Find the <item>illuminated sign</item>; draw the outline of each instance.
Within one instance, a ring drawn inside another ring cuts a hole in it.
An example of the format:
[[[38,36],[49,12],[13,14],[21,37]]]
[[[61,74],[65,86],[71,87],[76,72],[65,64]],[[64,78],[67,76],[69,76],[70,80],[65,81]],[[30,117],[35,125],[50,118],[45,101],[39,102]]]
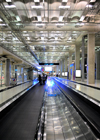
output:
[[[59,63],[39,63],[39,65],[59,65]]]

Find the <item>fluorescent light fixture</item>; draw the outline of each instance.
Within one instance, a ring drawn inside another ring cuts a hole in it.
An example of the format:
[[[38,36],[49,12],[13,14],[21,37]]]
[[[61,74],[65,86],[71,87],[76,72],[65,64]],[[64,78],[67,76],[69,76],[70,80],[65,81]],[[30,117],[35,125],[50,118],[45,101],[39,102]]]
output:
[[[92,8],[94,6],[90,5],[86,5],[87,8]]]
[[[37,16],[39,22],[43,20],[42,19],[41,16]]]
[[[59,37],[55,37],[55,40],[59,39],[57,38]]]
[[[18,24],[18,26],[22,24],[18,23],[16,23],[17,26]]]
[[[16,16],[17,21],[21,21],[22,20],[18,17],[20,16]]]
[[[6,2],[11,2],[11,0],[6,0]]]
[[[40,0],[34,0],[34,2],[40,2]]]
[[[56,26],[64,26],[64,23],[57,23]]]
[[[97,0],[90,0],[90,2],[95,2]]]
[[[44,40],[44,37],[41,37],[41,40]]]
[[[2,22],[2,19],[0,17],[0,22]]]
[[[28,40],[30,40],[30,37],[27,37]]]
[[[63,20],[63,16],[60,16],[59,19],[59,21],[62,21]]]
[[[75,25],[82,26],[85,24],[83,23],[78,23]]]
[[[13,5],[5,5],[5,8],[15,8],[17,6]]]
[[[12,39],[14,40],[18,40],[18,38],[16,37],[14,38]]]
[[[23,33],[27,33],[27,31],[23,31]]]
[[[0,26],[7,26],[7,24],[0,24]]]
[[[62,2],[67,2],[69,0],[62,0]]]
[[[70,36],[69,40],[73,39],[71,38]]]
[[[34,5],[32,6],[31,7],[31,8],[36,9],[42,9],[44,7],[40,5],[37,5],[39,6]]]
[[[40,23],[41,24],[38,23],[37,22],[36,26],[44,26],[46,24],[42,24]]]
[[[58,7],[61,9],[67,9],[71,7],[69,5],[63,6],[62,5]]]
[[[85,17],[86,16],[82,16],[79,21],[83,21]]]

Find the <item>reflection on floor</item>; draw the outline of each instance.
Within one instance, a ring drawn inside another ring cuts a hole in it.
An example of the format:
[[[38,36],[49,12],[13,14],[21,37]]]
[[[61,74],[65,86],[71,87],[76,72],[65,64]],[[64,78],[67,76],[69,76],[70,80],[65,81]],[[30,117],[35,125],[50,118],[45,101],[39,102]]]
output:
[[[46,87],[44,99],[45,103],[45,136],[44,134],[45,140],[80,140],[87,140],[85,139],[92,140],[96,140],[95,136],[93,134],[90,129],[85,123],[70,103],[57,87],[53,81],[51,80],[53,79],[49,79],[47,82],[47,86]]]
[[[0,90],[10,87],[14,86],[13,85],[7,86],[3,85],[1,86],[0,84]],[[24,83],[22,82],[19,81],[19,82],[16,83],[19,84]],[[26,80],[25,82],[27,82]]]
[[[76,81],[76,82],[81,83],[92,86],[97,87],[99,87],[100,89],[100,80],[96,80],[95,78],[95,84],[89,84],[87,83],[87,79],[84,79],[84,82],[81,81],[81,78],[80,81]],[[66,79],[67,81],[67,77],[61,77],[59,78]],[[74,79],[73,81],[75,81]]]
[[[66,85],[67,85],[72,88],[83,93],[92,98],[98,101],[99,103],[100,101],[100,90],[90,87],[82,85],[79,83],[75,83],[72,81],[66,79],[60,78],[55,77],[56,79],[60,81],[60,82],[65,84]]]

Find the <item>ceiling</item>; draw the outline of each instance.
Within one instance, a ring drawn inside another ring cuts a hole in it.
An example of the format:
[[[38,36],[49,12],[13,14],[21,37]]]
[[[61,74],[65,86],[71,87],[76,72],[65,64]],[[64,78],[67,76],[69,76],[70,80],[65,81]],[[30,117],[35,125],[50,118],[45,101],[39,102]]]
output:
[[[0,46],[11,52],[31,65],[38,65],[39,62],[44,63],[54,63],[58,62],[65,57],[68,56],[70,50],[74,52],[75,46],[79,42],[81,47],[82,37],[83,36],[88,34],[88,32],[92,32],[96,34],[96,46],[99,46],[100,28],[100,4],[99,0],[3,0],[0,4]]]

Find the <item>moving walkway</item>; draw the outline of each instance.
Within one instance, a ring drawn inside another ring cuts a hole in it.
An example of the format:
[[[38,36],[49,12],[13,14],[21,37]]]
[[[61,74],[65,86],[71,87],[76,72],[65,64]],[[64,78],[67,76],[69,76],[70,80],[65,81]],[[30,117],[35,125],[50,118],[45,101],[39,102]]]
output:
[[[35,138],[36,139],[41,139],[41,138],[45,140],[95,140],[97,139],[87,124],[81,117],[69,101],[57,86],[52,79],[49,81],[47,81],[47,84],[44,96],[44,101],[42,109],[41,120],[40,118],[40,123],[42,123],[42,124],[38,129],[37,134]],[[41,126],[41,130],[40,128]]]

